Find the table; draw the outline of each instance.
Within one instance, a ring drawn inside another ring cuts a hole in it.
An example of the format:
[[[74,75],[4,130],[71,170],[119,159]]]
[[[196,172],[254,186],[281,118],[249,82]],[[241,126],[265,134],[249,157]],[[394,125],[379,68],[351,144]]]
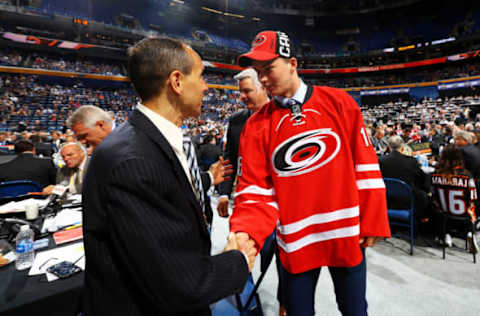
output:
[[[84,272],[82,271],[66,279],[48,282],[45,275],[28,276],[29,268],[22,271],[16,271],[14,262],[8,265],[0,268],[0,315],[16,316],[43,315],[53,316],[62,315],[72,316],[76,315],[80,309],[80,300],[83,288],[84,280]],[[55,244],[51,235],[50,238],[49,248],[55,248]]]
[[[79,310],[81,294],[83,289],[84,279],[84,272],[82,271],[66,279],[48,282],[45,275],[28,276],[29,269],[17,271],[13,262],[8,265],[0,268],[0,315],[6,315],[10,316],[19,315],[25,316],[32,315],[76,315]],[[54,248],[55,243],[50,235],[50,248]]]

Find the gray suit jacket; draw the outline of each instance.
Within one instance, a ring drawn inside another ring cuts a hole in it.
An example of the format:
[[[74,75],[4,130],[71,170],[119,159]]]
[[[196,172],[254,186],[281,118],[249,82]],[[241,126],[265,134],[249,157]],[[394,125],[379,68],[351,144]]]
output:
[[[60,167],[57,171],[56,178],[56,184],[67,186],[69,185],[70,179],[72,175],[76,170],[65,166],[61,168]],[[84,177],[90,161],[90,157],[88,155],[86,159],[87,159],[84,167],[83,176],[79,178],[77,176],[75,183],[76,193],[80,193],[82,192],[82,188]]]

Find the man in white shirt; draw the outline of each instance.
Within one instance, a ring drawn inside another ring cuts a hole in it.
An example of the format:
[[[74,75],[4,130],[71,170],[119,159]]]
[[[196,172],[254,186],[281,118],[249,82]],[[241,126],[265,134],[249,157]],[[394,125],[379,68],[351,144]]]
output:
[[[86,264],[83,306],[85,314],[174,315],[211,315],[209,305],[224,297],[243,290],[255,257],[253,242],[239,248],[234,234],[230,235],[229,241],[223,253],[215,256],[210,255],[211,241],[201,204],[193,186],[198,180],[188,159],[180,126],[187,117],[196,117],[200,115],[203,95],[208,88],[202,76],[203,66],[200,57],[189,47],[178,41],[165,38],[146,38],[128,50],[128,67],[130,79],[141,101],[125,123],[115,128],[95,150],[86,174],[82,199],[83,207],[83,224]]]

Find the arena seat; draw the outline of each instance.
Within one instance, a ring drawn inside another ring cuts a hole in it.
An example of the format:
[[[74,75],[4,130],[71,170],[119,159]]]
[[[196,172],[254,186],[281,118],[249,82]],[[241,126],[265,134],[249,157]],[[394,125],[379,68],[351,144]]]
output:
[[[37,182],[28,180],[17,180],[15,181],[8,181],[0,183],[0,198],[11,198],[16,197],[27,194],[30,192],[41,192],[42,190],[41,186]]]
[[[388,209],[388,216],[390,225],[406,227],[409,228],[410,234],[410,255],[413,255],[414,241],[414,199],[412,191],[409,185],[402,181],[398,179],[388,178],[384,178],[387,194],[387,199],[404,200],[410,207],[403,209]]]

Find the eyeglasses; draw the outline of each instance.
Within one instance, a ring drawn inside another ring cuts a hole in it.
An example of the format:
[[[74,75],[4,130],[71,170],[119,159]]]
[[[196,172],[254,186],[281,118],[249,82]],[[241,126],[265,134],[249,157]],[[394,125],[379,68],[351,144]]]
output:
[[[39,266],[39,270],[43,270],[42,269],[49,261],[54,260],[60,260],[57,258],[51,257],[53,258],[50,258],[43,263]]]

